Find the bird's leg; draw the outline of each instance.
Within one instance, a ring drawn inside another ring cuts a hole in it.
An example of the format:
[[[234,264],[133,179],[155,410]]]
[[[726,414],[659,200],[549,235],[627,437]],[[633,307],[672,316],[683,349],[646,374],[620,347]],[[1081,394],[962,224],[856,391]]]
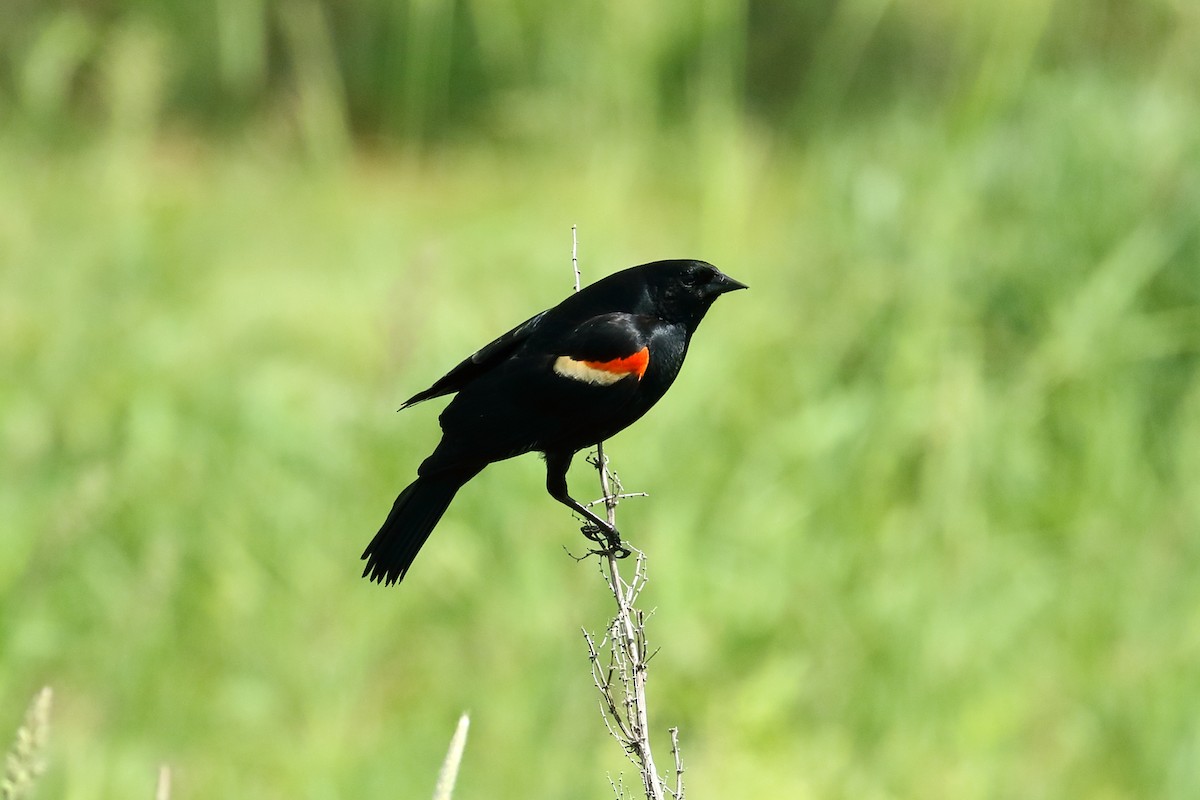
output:
[[[631,552],[622,543],[619,533],[615,528],[571,497],[568,489],[567,474],[573,453],[546,453],[547,480],[546,487],[549,495],[585,518],[589,524],[581,529],[585,536],[599,544],[607,547],[606,553],[612,553],[619,558],[627,557]]]

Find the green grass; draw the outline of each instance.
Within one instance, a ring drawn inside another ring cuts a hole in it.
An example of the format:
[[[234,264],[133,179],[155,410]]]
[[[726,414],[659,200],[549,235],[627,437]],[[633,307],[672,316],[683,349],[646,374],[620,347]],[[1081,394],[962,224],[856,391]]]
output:
[[[556,142],[541,152],[470,142],[416,159],[373,151],[301,165],[288,135],[268,127],[218,142],[120,129],[69,147],[42,145],[18,125],[0,135],[0,525],[0,731],[16,729],[25,700],[46,683],[57,693],[45,797],[148,796],[160,761],[172,763],[175,797],[429,797],[457,715],[469,709],[473,726],[456,797],[607,797],[606,771],[624,768],[596,712],[579,625],[600,628],[609,614],[600,577],[562,552],[583,544],[567,514],[544,495],[539,461],[530,457],[491,468],[462,493],[402,587],[388,591],[358,580],[358,553],[436,438],[436,406],[391,411],[472,348],[570,291],[570,224],[579,222],[585,279],[656,257],[702,256],[752,286],[715,307],[671,396],[609,450],[626,485],[652,495],[621,506],[624,532],[650,554],[655,728],[680,725],[692,797],[1189,798],[1200,792],[1200,372],[1200,113],[1194,86],[1177,74],[1133,78],[1077,69],[1037,71],[989,108],[907,104],[791,142],[750,125]]]

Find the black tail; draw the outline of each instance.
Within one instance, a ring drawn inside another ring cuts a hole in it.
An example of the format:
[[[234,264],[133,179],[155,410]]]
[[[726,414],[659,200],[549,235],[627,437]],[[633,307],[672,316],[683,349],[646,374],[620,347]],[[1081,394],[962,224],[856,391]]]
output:
[[[362,556],[367,562],[362,576],[386,585],[391,585],[402,580],[423,545],[459,489],[480,470],[444,472],[420,477],[402,491],[395,501],[390,513]]]

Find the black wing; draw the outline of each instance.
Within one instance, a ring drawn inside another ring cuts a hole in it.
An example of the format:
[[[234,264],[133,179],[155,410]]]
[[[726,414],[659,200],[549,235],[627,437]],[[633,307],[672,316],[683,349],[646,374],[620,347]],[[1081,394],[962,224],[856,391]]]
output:
[[[647,345],[648,339],[645,330],[648,326],[648,319],[623,312],[614,312],[598,315],[587,320],[571,331],[555,349],[555,355],[565,355],[575,359],[605,361],[629,357]]]
[[[525,342],[547,312],[543,311],[502,335],[476,352],[456,366],[429,388],[412,396],[401,405],[401,410],[428,399],[458,392],[468,383],[507,358]]]
[[[532,451],[576,451],[624,428],[649,407],[635,402],[640,393],[641,377],[648,367],[650,338],[643,329],[645,320],[626,313],[610,313],[592,317],[552,343],[541,342],[548,330],[540,328],[498,365],[481,372],[460,391],[438,417],[444,436],[433,454],[419,467],[423,476],[448,469],[501,460]]]

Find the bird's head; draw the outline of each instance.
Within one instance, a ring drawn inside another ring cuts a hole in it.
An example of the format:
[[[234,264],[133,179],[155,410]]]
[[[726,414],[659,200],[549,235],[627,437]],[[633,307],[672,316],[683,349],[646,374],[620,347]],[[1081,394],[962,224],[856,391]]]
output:
[[[709,263],[695,260],[670,260],[645,265],[648,287],[657,311],[666,320],[685,323],[693,327],[698,324],[717,297],[727,292],[749,288],[744,284],[731,278]]]

